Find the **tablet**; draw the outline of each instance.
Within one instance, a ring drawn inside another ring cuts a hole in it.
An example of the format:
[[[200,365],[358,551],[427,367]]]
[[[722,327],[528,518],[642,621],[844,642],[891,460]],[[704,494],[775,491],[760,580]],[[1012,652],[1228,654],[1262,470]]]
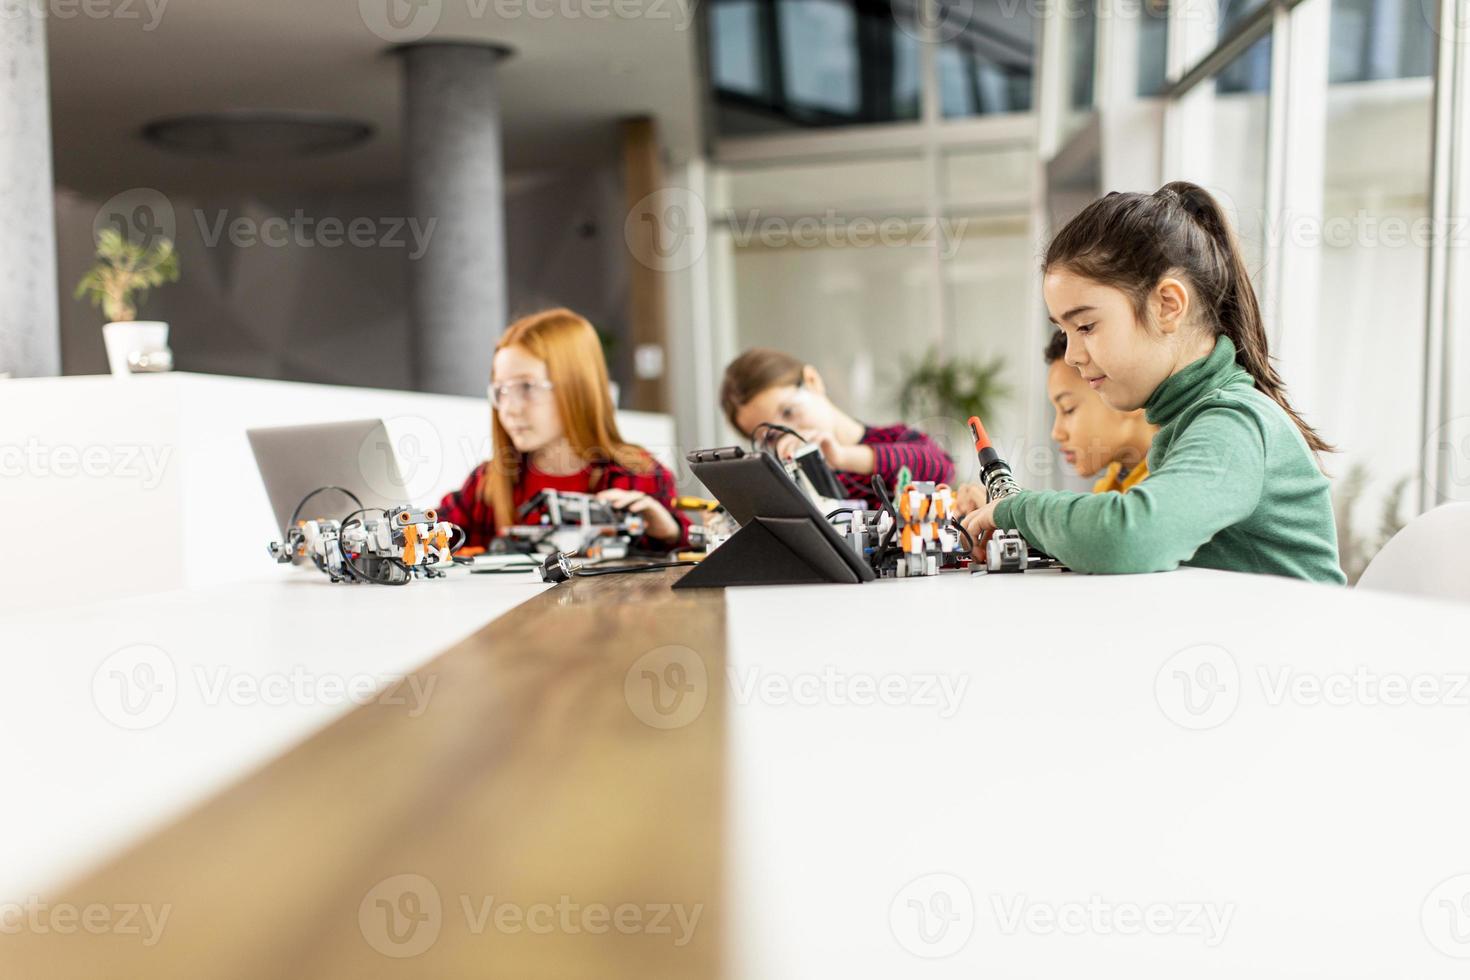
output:
[[[738,447],[695,451],[686,457],[693,472],[741,526],[741,530],[703,562],[706,566],[742,536],[769,535],[812,570],[812,581],[845,582],[870,582],[875,576],[869,565],[858,555],[771,455],[763,452],[749,453]],[[759,564],[763,553],[748,546],[732,548],[730,558],[739,553],[747,564]],[[760,578],[760,568],[742,568],[740,585]],[[787,557],[772,555],[773,562]],[[788,574],[778,580],[792,581]]]

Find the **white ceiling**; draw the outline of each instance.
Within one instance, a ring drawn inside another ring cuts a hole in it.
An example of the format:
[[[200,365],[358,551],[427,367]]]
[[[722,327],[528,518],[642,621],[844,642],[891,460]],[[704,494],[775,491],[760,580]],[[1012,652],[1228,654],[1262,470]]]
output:
[[[508,172],[526,174],[605,161],[617,152],[615,121],[628,115],[651,114],[659,121],[662,142],[676,160],[690,156],[698,145],[695,0],[52,0],[49,24],[56,182],[88,195],[107,196],[138,185],[183,192],[242,191],[255,193],[364,187],[400,179],[400,67],[391,43],[428,30],[423,39],[489,41],[515,49],[501,69],[505,163]],[[314,159],[265,164],[173,155],[146,144],[138,133],[152,118],[225,109],[301,109],[346,115],[373,124],[376,136],[362,147]],[[387,3],[401,4],[410,28],[395,35],[383,14]]]

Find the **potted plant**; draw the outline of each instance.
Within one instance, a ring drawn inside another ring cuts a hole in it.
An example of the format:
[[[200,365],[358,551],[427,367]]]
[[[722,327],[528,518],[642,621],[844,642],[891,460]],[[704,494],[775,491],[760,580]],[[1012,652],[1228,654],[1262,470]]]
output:
[[[1002,358],[984,361],[942,356],[939,350],[931,348],[920,361],[904,363],[898,396],[901,411],[905,418],[941,417],[963,421],[971,416],[988,417],[1000,401],[1010,394],[1009,386],[1002,381],[1006,365]]]
[[[179,279],[178,259],[172,242],[164,237],[148,247],[128,241],[116,229],[104,229],[98,234],[96,255],[100,261],[79,281],[75,294],[77,299],[90,298],[94,307],[100,307],[109,321],[102,327],[110,370],[114,376],[125,377],[134,372],[131,359],[138,358],[143,365],[152,360],[152,369],[157,370],[161,361],[172,364],[167,352],[168,324],[160,321],[137,321],[137,306],[149,289]]]

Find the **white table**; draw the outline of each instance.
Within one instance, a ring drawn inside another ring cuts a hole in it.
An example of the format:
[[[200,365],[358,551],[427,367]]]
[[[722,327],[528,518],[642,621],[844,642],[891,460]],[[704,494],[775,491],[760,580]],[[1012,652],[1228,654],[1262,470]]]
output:
[[[1465,977],[1469,953],[1470,808],[1470,607],[1215,572],[1187,570],[1152,576],[1088,577],[1052,573],[787,589],[740,589],[729,593],[730,735],[729,975],[744,980],[821,977]],[[1405,690],[1339,691],[1358,669],[1419,684],[1424,705],[1400,702]],[[891,704],[860,704],[839,682],[861,677],[888,684]],[[962,697],[931,703],[930,679],[945,679]],[[1215,694],[1183,685],[1214,670]],[[1329,680],[1329,694],[1313,696],[1312,678]],[[1152,914],[1159,935],[1131,917]]]
[[[6,747],[0,767],[7,803],[0,807],[0,895],[6,899],[58,883],[155,830],[300,742],[546,586],[534,574],[482,575],[455,568],[445,580],[415,582],[403,587],[333,584],[314,571],[282,567],[250,582],[7,616],[0,658],[0,740]],[[433,696],[432,677],[401,696],[406,713]]]
[[[125,596],[203,587],[255,578],[266,559],[266,545],[280,533],[245,433],[251,428],[382,418],[413,504],[435,505],[490,454],[490,407],[482,398],[175,373],[152,376],[23,379],[0,384],[0,496],[26,529],[22,554],[0,564],[0,614],[44,605],[55,608]],[[620,431],[670,466],[682,461],[669,415],[619,411]],[[363,445],[361,452],[375,455],[382,447]]]

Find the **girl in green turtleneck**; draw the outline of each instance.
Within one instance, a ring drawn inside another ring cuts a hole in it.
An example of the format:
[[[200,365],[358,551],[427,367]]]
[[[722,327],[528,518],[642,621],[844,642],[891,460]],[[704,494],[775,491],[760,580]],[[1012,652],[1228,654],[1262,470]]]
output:
[[[1234,235],[1216,200],[1195,184],[1175,181],[1151,195],[1112,193],[1088,206],[1057,235],[1046,252],[1043,289],[1051,318],[1067,335],[1066,358],[1110,406],[1123,412],[1143,408],[1148,422],[1160,427],[1147,456],[1150,476],[1126,495],[1026,491],[973,510],[963,523],[975,538],[998,527],[1016,529],[1032,544],[1081,572],[1124,573],[1168,570],[1183,564],[1343,584],[1328,484],[1313,454],[1331,449],[1291,408],[1268,354],[1265,329]]]

